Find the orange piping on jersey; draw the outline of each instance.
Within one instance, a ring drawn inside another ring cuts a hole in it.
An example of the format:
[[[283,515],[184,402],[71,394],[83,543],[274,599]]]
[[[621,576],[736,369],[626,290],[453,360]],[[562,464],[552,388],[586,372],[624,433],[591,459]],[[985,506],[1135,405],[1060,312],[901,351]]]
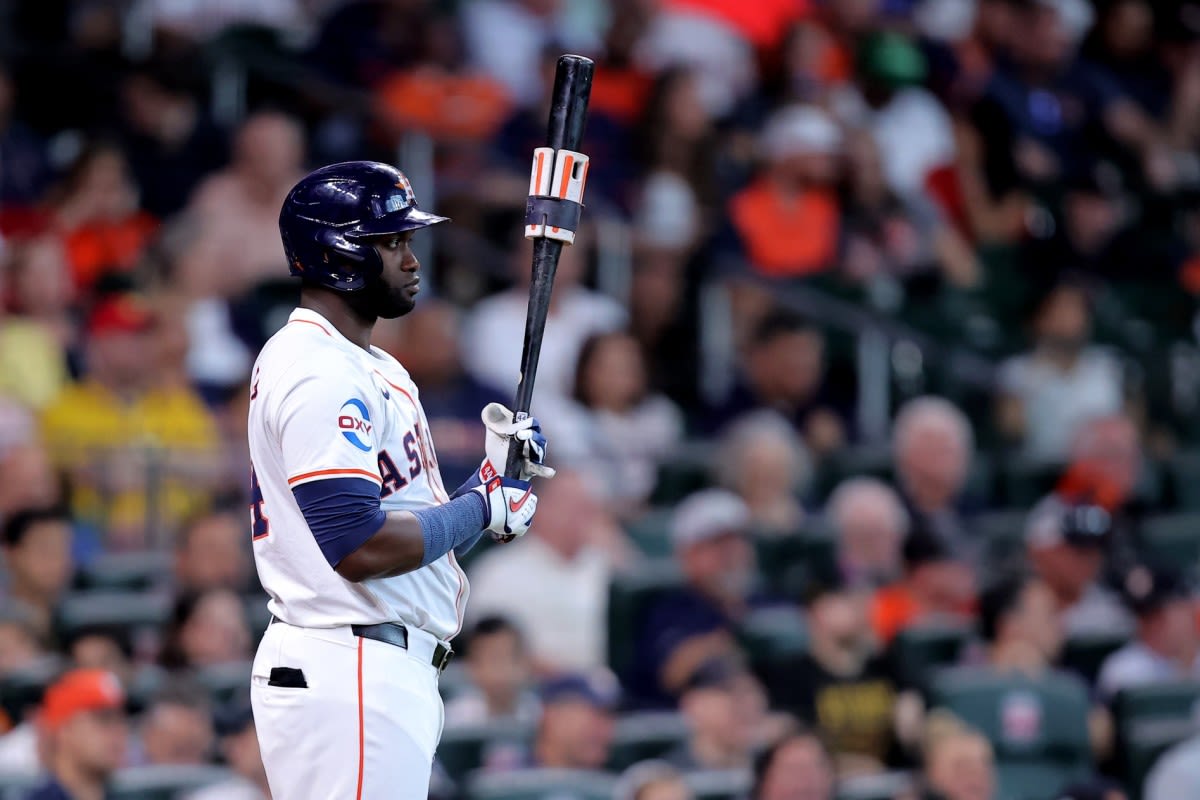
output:
[[[308,479],[321,476],[356,476],[365,477],[377,483],[382,484],[382,480],[378,474],[366,470],[358,469],[325,469],[299,474],[288,479],[289,486]]]
[[[448,553],[450,563],[455,570],[459,581],[459,588],[455,598],[456,620],[456,630],[447,638],[452,639],[460,633],[462,629],[465,617],[465,609],[463,601],[463,595],[467,586],[467,579],[464,571],[458,563],[453,551],[451,549]]]
[[[381,373],[376,370],[375,373],[391,387],[405,396],[415,408],[418,406],[412,396],[403,388],[391,382]]]
[[[357,692],[358,714],[358,733],[359,753],[356,796],[356,800],[361,800],[362,796],[365,754],[364,745],[364,717],[363,694],[363,638],[358,637],[357,668]]]
[[[325,327],[318,323],[310,320],[302,319],[292,320],[289,324],[294,323],[303,323],[313,325],[317,327],[328,336],[332,337],[332,335]]]

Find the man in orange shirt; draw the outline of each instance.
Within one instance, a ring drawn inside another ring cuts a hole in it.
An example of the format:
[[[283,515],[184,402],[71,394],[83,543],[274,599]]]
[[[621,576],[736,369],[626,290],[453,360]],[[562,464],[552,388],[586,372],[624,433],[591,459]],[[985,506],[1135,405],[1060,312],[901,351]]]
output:
[[[872,601],[871,622],[879,641],[887,645],[900,630],[914,624],[941,619],[962,619],[973,615],[973,577],[969,565],[955,558],[948,544],[928,530],[917,528],[909,534],[903,546],[904,576],[900,581],[877,592]]]

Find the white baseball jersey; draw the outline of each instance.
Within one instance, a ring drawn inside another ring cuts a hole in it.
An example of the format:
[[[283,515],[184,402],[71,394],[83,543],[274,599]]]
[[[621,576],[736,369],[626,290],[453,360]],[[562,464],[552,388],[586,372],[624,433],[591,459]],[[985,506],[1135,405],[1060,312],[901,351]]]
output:
[[[378,484],[383,511],[420,509],[448,502],[418,392],[403,365],[374,346],[369,352],[350,342],[317,312],[298,308],[263,348],[253,369],[248,431],[253,487],[251,510],[254,555],[260,579],[270,598],[269,611],[291,625],[314,628],[399,621],[447,641],[460,631],[469,590],[467,579],[451,552],[427,566],[402,575],[353,583],[342,578],[327,561],[293,494],[293,488],[314,481],[365,479]]]

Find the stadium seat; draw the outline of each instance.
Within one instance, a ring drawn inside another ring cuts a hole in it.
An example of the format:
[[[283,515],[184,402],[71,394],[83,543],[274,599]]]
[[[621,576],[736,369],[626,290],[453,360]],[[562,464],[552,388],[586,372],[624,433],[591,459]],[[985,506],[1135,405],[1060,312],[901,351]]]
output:
[[[531,769],[502,773],[476,775],[469,783],[466,795],[469,800],[612,800],[615,783],[615,777],[604,773],[570,770]]]
[[[1061,476],[1063,469],[1062,464],[1050,464],[1039,461],[1029,461],[1019,458],[1014,458],[1005,463],[1000,471],[1000,488],[1003,502],[1010,507],[1031,507],[1052,490]]]
[[[1170,564],[1183,569],[1195,568],[1200,560],[1200,512],[1181,512],[1169,514],[1157,515],[1144,520],[1140,532],[1141,537],[1140,546],[1143,557],[1152,562],[1163,564]]]
[[[741,621],[738,630],[738,637],[753,666],[759,668],[777,661],[797,656],[804,652],[808,643],[807,627],[802,613],[792,605],[758,609],[752,612]]]
[[[1177,507],[1184,511],[1200,512],[1200,451],[1193,450],[1177,454],[1170,459],[1166,466],[1168,478]]]
[[[15,722],[19,722],[25,718],[30,711],[40,704],[44,691],[49,684],[66,666],[65,662],[56,657],[39,659],[36,663],[19,670],[11,672],[0,679],[0,713]]]
[[[1185,737],[1195,730],[1200,722],[1200,681],[1180,681],[1126,689],[1119,692],[1112,703],[1116,734],[1115,749],[1118,769],[1129,778],[1147,772],[1155,757],[1170,744]]]
[[[748,770],[723,770],[699,771],[686,774],[685,779],[694,796],[694,800],[740,800],[746,796],[752,785],[752,776]]]
[[[1128,642],[1128,636],[1123,633],[1091,633],[1089,634],[1072,636],[1066,640],[1060,660],[1063,667],[1080,675],[1091,684],[1094,683],[1105,658]]]
[[[969,625],[944,622],[911,626],[898,632],[890,647],[889,657],[895,671],[903,686],[925,688],[932,674],[940,668],[951,666],[959,661],[964,649],[973,635],[973,630]]]
[[[887,772],[879,774],[867,774],[846,778],[839,783],[836,796],[837,800],[893,800],[898,797],[910,797],[916,785],[913,776],[906,772]]]
[[[610,584],[607,617],[608,626],[607,649],[609,666],[619,676],[625,676],[633,663],[639,623],[657,599],[669,592],[684,586],[677,564],[672,560],[656,561],[647,563],[633,572],[616,576]]]
[[[144,551],[125,553],[111,553],[100,555],[81,570],[76,581],[80,589],[89,590],[147,591],[170,580],[173,568],[172,554],[168,551]]]
[[[60,637],[67,640],[79,630],[95,627],[107,627],[120,629],[132,634],[144,629],[161,630],[171,616],[172,598],[168,594],[125,591],[85,591],[68,594],[58,608],[56,622]]]
[[[244,598],[245,615],[252,641],[257,643],[265,632],[272,616],[267,607],[267,600],[262,595],[253,595]]]
[[[669,557],[672,553],[672,546],[670,534],[670,525],[674,510],[670,508],[652,508],[637,518],[626,523],[625,529],[631,540],[644,555],[653,558]]]
[[[1086,685],[1076,676],[1063,672],[1052,672],[1036,677],[1012,673],[1001,673],[979,667],[959,667],[940,671],[930,683],[931,706],[947,708],[987,736],[995,748],[1003,800],[1033,800],[1044,797],[1048,787],[1057,787],[1088,773],[1092,765],[1088,726],[1089,700]]]
[[[669,506],[677,503],[689,495],[712,485],[712,476],[710,472],[710,463],[712,456],[712,445],[706,442],[691,442],[681,447],[672,459],[662,462],[659,466],[655,488],[650,499],[652,504],[660,506]]]
[[[30,790],[36,786],[39,781],[38,777],[33,775],[0,773],[0,800],[24,800]]]
[[[232,779],[235,773],[221,767],[207,766],[156,765],[123,769],[115,775],[112,784],[111,800],[178,800],[184,793]]]
[[[195,671],[195,679],[209,691],[211,698],[216,705],[224,705],[237,702],[248,702],[252,667],[252,661],[245,661],[206,667]]]
[[[758,565],[767,587],[772,593],[781,597],[794,598],[801,596],[807,583],[815,576],[827,574],[835,568],[835,539],[820,527],[814,527],[800,535],[755,538],[755,546]]]
[[[619,772],[640,761],[661,757],[686,742],[688,735],[687,722],[681,713],[671,711],[661,712],[644,712],[622,715],[616,722],[608,765],[610,769]]]
[[[507,722],[502,724],[488,723],[479,725],[446,727],[437,749],[437,758],[450,776],[456,780],[460,780],[487,763],[500,762],[507,764],[518,764],[534,734],[532,727]]]

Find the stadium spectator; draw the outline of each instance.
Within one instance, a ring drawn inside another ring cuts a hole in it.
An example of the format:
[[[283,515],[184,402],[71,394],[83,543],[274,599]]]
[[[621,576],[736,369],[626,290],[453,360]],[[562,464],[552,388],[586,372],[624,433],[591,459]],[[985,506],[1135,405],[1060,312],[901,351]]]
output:
[[[456,646],[457,657],[465,662],[470,685],[455,693],[445,706],[445,726],[450,727],[507,721],[530,726],[536,722],[540,712],[539,700],[530,687],[532,675],[528,648],[522,633],[504,617],[488,616],[478,620]]]
[[[1067,636],[1091,633],[1130,633],[1133,626],[1129,615],[1115,596],[1100,583],[1099,578],[1111,532],[1111,517],[1104,509],[1093,505],[1070,505],[1052,494],[1040,502],[1029,514],[1025,532],[1027,558],[1033,570],[1053,591]]]
[[[182,594],[176,602],[160,659],[163,666],[171,669],[208,667],[249,660],[251,651],[251,642],[243,605],[237,595],[227,588],[213,588],[204,591]]]
[[[235,773],[235,777],[187,795],[186,800],[270,800],[271,796],[261,758],[252,712],[248,705],[237,705],[229,708],[220,709],[216,715],[215,726],[218,749],[223,760]]]
[[[687,585],[659,599],[642,618],[637,635],[639,659],[627,681],[634,694],[647,705],[669,705],[698,666],[711,658],[736,653],[734,634],[738,620],[762,600],[754,592],[755,556],[749,540],[750,510],[736,495],[715,488],[690,495],[676,508],[670,529],[675,554]]]
[[[537,376],[538,395],[541,402],[550,396],[559,401],[570,396],[580,351],[585,341],[591,336],[625,328],[627,314],[618,302],[583,285],[586,237],[581,233],[573,246],[564,249],[558,266]],[[460,339],[462,358],[467,371],[482,384],[502,387],[511,385],[520,367],[521,342],[508,332],[523,329],[526,313],[532,246],[527,240],[514,250],[511,265],[519,279],[515,288],[486,298],[475,305],[466,318]]]
[[[992,800],[996,795],[996,778],[993,749],[987,738],[948,712],[938,709],[929,715],[922,747],[923,773],[927,788],[946,800]]]
[[[79,667],[104,670],[117,676],[123,686],[132,686],[135,679],[135,671],[132,635],[129,630],[116,626],[85,626],[72,632],[67,645],[66,650],[71,662]]]
[[[71,551],[72,533],[69,520],[64,511],[51,507],[20,509],[5,519],[3,531],[3,553],[8,577],[5,604],[27,615],[38,636],[48,642],[53,633],[54,612],[73,576],[74,566]]]
[[[1192,736],[1173,746],[1157,760],[1147,776],[1142,797],[1146,800],[1173,800],[1180,797],[1186,797],[1200,789],[1200,734]]]
[[[1138,482],[1141,476],[1143,456],[1138,428],[1128,415],[1116,414],[1092,418],[1082,425],[1071,447],[1069,469],[1063,479],[1060,492],[1079,502],[1092,502],[1117,515],[1119,525],[1121,516],[1132,511],[1128,507],[1135,497]]]
[[[28,669],[46,655],[39,633],[29,615],[14,607],[11,602],[6,601],[4,611],[0,618],[0,680],[13,673]]]
[[[607,762],[613,734],[614,710],[617,699],[617,686],[612,676],[602,671],[587,673],[567,673],[549,680],[541,689],[542,714],[530,755],[529,766],[544,768],[599,770]]]
[[[644,360],[636,340],[626,332],[610,332],[592,336],[583,343],[579,355],[571,401],[546,413],[548,437],[553,439],[557,460],[589,475],[599,490],[632,518],[642,511],[657,481],[659,464],[670,455],[683,437],[683,418],[678,408],[667,398],[649,392]]]
[[[875,587],[886,585],[900,577],[902,544],[908,532],[908,515],[894,490],[878,479],[867,477],[852,477],[841,482],[830,495],[823,513],[837,540],[837,560],[842,573],[851,584]]]
[[[1002,431],[1023,445],[1023,451],[1032,460],[1065,461],[1082,426],[1092,418],[1119,413],[1123,403],[1122,377],[1119,364],[1106,352],[1089,345],[1091,321],[1088,297],[1081,286],[1067,283],[1058,285],[1047,293],[1035,310],[1032,327],[1034,342],[1032,351],[1006,361],[1002,368],[1001,393],[998,404],[998,422]]]
[[[764,410],[751,413],[734,421],[725,429],[720,441],[716,471],[719,482],[728,489],[736,493],[746,505],[751,517],[751,526],[755,534],[770,537],[798,535],[807,518],[800,499],[804,494],[812,474],[810,458],[801,439],[785,418],[773,411]]]
[[[899,631],[912,625],[941,620],[969,620],[973,614],[974,591],[974,575],[969,565],[956,556],[945,541],[930,531],[917,528],[908,533],[902,549],[903,575],[899,581],[876,591],[871,603],[870,615],[871,627],[881,642],[888,645]]]
[[[785,736],[760,754],[755,760],[753,785],[750,800],[831,800],[835,797],[836,779],[833,758],[828,748],[818,735],[809,731],[798,731]]]
[[[0,444],[0,520],[4,520],[21,509],[33,506],[45,507],[57,503],[61,498],[61,490],[45,448],[32,437],[37,428],[31,416],[18,407],[13,407],[4,412],[1,416],[16,423],[20,428],[18,432],[8,431],[2,434],[8,440]]]
[[[150,213],[162,219],[172,216],[184,208],[193,191],[207,175],[221,167],[227,159],[227,141],[197,98],[196,82],[183,63],[144,66],[134,69],[124,80],[121,87],[122,111],[122,145],[141,193],[141,205]]]
[[[444,482],[447,486],[455,486],[479,467],[479,442],[483,432],[479,410],[492,402],[507,402],[511,399],[496,388],[483,384],[465,372],[459,350],[462,314],[455,306],[441,299],[435,298],[421,301],[413,312],[404,317],[394,343],[380,340],[382,322],[376,326],[376,345],[391,353],[405,366],[413,380],[421,387],[422,404],[428,417],[431,438],[437,444],[437,455]],[[561,447],[556,438],[552,459],[557,461]]]
[[[694,796],[682,774],[667,762],[659,760],[642,761],[631,767],[623,773],[614,794],[615,800],[694,800]]]
[[[1137,620],[1136,637],[1104,660],[1097,681],[1097,690],[1105,698],[1111,700],[1123,689],[1156,683],[1200,678],[1200,640],[1195,609],[1187,584],[1176,569],[1140,564],[1125,573],[1122,585],[1123,600]]]
[[[754,754],[765,741],[772,723],[767,716],[767,699],[763,688],[752,674],[735,659],[727,657],[712,659],[700,665],[688,679],[680,695],[679,706],[688,722],[689,734],[688,740],[662,758],[687,772],[707,770],[750,769]]]
[[[774,707],[790,713],[821,733],[834,756],[840,774],[855,774],[880,770],[897,759],[895,728],[896,703],[900,689],[879,653],[869,620],[869,596],[845,584],[839,576],[835,574],[813,581],[804,597],[809,641],[804,654],[775,663],[764,677]]]
[[[929,531],[957,550],[967,553],[973,548],[963,518],[963,493],[973,457],[974,438],[970,420],[953,404],[941,397],[925,396],[908,401],[897,413],[893,425],[892,447],[897,486],[913,520],[914,527]]]
[[[198,765],[208,763],[213,753],[215,732],[213,725],[211,704],[207,694],[202,688],[183,681],[167,685],[151,702],[141,716],[138,732],[139,756],[134,762],[152,765]]]
[[[772,409],[785,416],[801,434],[811,452],[819,459],[842,445],[846,436],[846,426],[838,400],[834,399],[827,381],[824,362],[825,340],[820,330],[793,313],[778,309],[768,313],[758,322],[750,336],[742,371],[727,398],[707,415],[705,427],[710,434],[744,413],[762,408]]]
[[[1108,778],[1095,778],[1089,780],[1075,781],[1066,786],[1055,793],[1056,800],[1130,800],[1119,782]]]
[[[155,363],[155,317],[143,299],[125,293],[106,297],[93,309],[87,325],[86,376],[65,388],[42,415],[42,429],[52,458],[72,480],[71,507],[76,518],[105,528],[114,548],[144,546],[147,537],[172,528],[182,518],[203,508],[220,464],[215,423],[199,399],[188,387],[160,385],[160,365]],[[152,483],[161,487],[156,520],[147,519],[147,490]]]
[[[67,265],[65,250],[60,240],[52,236],[41,236],[14,247],[7,265],[12,313],[0,316],[0,394],[18,401],[27,408],[39,411],[55,399],[67,379],[67,348],[74,344],[75,326],[70,314],[74,291]]]
[[[937,277],[952,285],[971,286],[978,281],[980,268],[974,255],[959,233],[944,221],[938,208],[925,194],[900,194],[888,185],[881,153],[876,140],[863,133],[850,136],[847,147],[849,195],[845,213],[846,237],[843,268],[856,280],[864,282],[883,280],[907,281],[916,293],[919,281]]]
[[[472,567],[472,600],[468,613],[473,620],[494,613],[510,618],[527,637],[536,673],[597,667],[605,664],[605,616],[609,578],[630,557],[630,547],[618,526],[592,494],[592,488],[583,476],[563,469],[540,489],[537,523],[523,539],[482,555]]]
[[[50,779],[28,796],[29,800],[103,800],[110,777],[124,762],[128,737],[127,724],[123,708],[125,697],[119,681],[112,674],[97,670],[79,669],[65,674],[47,689],[38,718],[41,751]]]
[[[815,106],[795,105],[776,111],[765,124],[760,145],[767,166],[759,178],[731,198],[727,207],[742,264],[750,273],[767,278],[805,277],[827,272],[835,268],[839,245],[841,207],[835,188],[841,172],[839,159],[843,144],[843,132],[827,113]]]
[[[209,175],[197,188],[185,211],[195,229],[192,247],[178,257],[179,282],[189,296],[197,298],[234,296],[262,280],[279,277],[281,257],[278,236],[278,214],[287,193],[302,177],[305,143],[303,131],[296,120],[282,113],[265,111],[253,114],[242,123],[236,134],[231,164],[223,170]]]
[[[114,273],[127,274],[134,270],[157,229],[159,222],[139,208],[138,191],[122,152],[110,143],[97,143],[82,152],[65,177],[54,211],[53,228],[62,239],[75,288],[86,293],[92,291],[103,276]]]
[[[200,514],[186,521],[181,528],[176,543],[174,570],[176,586],[179,591],[196,593],[219,589],[241,592],[246,590],[253,570],[247,541],[245,519],[226,510],[211,513]]]
[[[1000,577],[981,593],[979,601],[979,631],[986,648],[983,660],[992,667],[1003,670],[1016,669],[1036,674],[1057,663],[1064,641],[1063,625],[1053,590],[1041,579],[1032,575],[1021,573]]]

